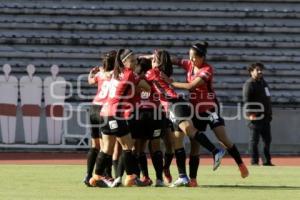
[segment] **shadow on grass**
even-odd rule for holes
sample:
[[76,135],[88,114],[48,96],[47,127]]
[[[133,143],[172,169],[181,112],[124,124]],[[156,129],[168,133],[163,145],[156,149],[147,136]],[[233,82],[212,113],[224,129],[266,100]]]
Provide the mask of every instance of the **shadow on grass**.
[[199,187],[206,188],[217,188],[240,189],[258,190],[275,190],[273,189],[280,190],[300,190],[300,186],[278,186],[260,185],[202,185]]

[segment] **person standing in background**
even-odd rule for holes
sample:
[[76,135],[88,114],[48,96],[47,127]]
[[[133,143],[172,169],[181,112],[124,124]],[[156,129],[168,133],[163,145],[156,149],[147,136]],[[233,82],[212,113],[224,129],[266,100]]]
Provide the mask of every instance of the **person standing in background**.
[[268,85],[263,76],[264,65],[261,63],[252,63],[248,68],[248,70],[250,77],[245,83],[243,87],[243,101],[245,105],[247,119],[249,120],[248,126],[250,129],[251,138],[250,139],[250,143],[251,165],[259,165],[259,153],[258,149],[259,139],[261,135],[264,144],[263,151],[264,152],[263,163],[264,166],[273,166],[271,160],[270,149],[271,139],[272,141],[270,123],[272,119],[272,111],[270,94]]

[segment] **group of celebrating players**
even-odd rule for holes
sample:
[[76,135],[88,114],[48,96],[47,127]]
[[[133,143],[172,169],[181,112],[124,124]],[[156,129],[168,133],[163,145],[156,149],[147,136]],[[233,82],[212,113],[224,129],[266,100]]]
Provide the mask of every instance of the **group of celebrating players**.
[[[121,185],[128,186],[149,186],[153,184],[149,176],[145,151],[148,144],[149,150],[156,175],[155,187],[168,186],[173,187],[184,186],[197,187],[197,173],[199,165],[199,153],[200,145],[213,154],[213,171],[220,166],[222,158],[225,154],[225,150],[217,148],[207,137],[204,133],[208,124],[218,140],[237,164],[242,178],[248,177],[249,173],[236,147],[227,136],[225,129],[225,124],[219,112],[219,105],[213,87],[213,67],[207,63],[206,58],[208,43],[204,42],[195,44],[190,47],[188,60],[172,57],[166,50],[155,50],[152,55],[136,55],[129,49],[121,49],[117,51],[111,51],[104,55],[101,67],[94,67],[90,72],[88,79],[89,84],[94,84],[99,86],[91,107],[90,116],[92,128],[92,145],[88,153],[87,166],[87,174],[83,182],[88,186],[97,187],[117,187]],[[173,65],[177,65],[186,71],[186,82],[177,82],[172,79]],[[186,171],[186,154],[183,142],[184,136],[188,136],[191,142],[191,148],[189,160],[189,176]],[[172,177],[170,171],[170,167],[174,154],[178,171],[178,179],[172,183]],[[187,99],[176,92],[175,88],[187,90],[189,94]],[[161,139],[165,145],[165,153],[161,149]],[[125,180],[122,184],[122,177],[126,171]],[[114,169],[115,175],[112,179],[112,165]]]

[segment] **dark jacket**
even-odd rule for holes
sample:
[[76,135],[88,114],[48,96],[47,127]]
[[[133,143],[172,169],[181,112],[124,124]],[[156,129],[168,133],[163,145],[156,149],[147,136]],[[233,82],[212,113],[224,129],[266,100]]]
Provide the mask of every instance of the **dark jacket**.
[[[264,111],[262,112],[254,112],[258,118],[262,114],[264,114],[264,119],[268,119],[271,120],[272,118],[272,114],[271,99],[268,85],[264,79],[259,80],[255,80],[251,78],[249,78],[245,83],[243,87],[243,102],[246,103],[251,103],[256,102],[261,103],[264,107]],[[256,109],[261,107],[253,105],[249,105],[245,107],[248,109]]]

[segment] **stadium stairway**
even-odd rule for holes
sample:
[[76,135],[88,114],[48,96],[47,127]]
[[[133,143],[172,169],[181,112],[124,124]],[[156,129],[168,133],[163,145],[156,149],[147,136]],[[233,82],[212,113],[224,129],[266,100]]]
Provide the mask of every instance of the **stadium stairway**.
[[[125,47],[130,48],[139,53],[150,53],[154,49],[160,48],[167,49],[171,54],[187,58],[187,53],[190,45],[197,41],[208,41],[210,45],[208,53],[208,60],[215,68],[215,75],[214,85],[221,102],[228,104],[235,104],[241,102],[242,86],[248,76],[246,68],[251,62],[262,61],[266,66],[266,77],[270,86],[274,104],[286,107],[300,107],[300,22],[300,2],[293,0],[257,0],[253,1],[243,0],[182,1],[176,0],[148,1],[127,0],[119,1],[95,1],[73,0],[68,1],[54,0],[39,1],[31,0],[1,0],[0,5],[0,65],[7,63],[11,64],[13,69],[12,73],[19,77],[25,74],[27,64],[33,64],[37,67],[36,74],[42,77],[50,74],[50,65],[55,64],[60,65],[60,74],[73,84],[74,94],[67,101],[74,102],[86,101],[87,97],[78,94],[78,86],[84,95],[91,96],[95,93],[95,88],[89,86],[85,83],[86,75],[78,85],[78,77],[83,74],[87,74],[91,67],[101,64],[100,54],[110,50]],[[182,69],[176,68],[175,73],[175,79],[184,80]]]

